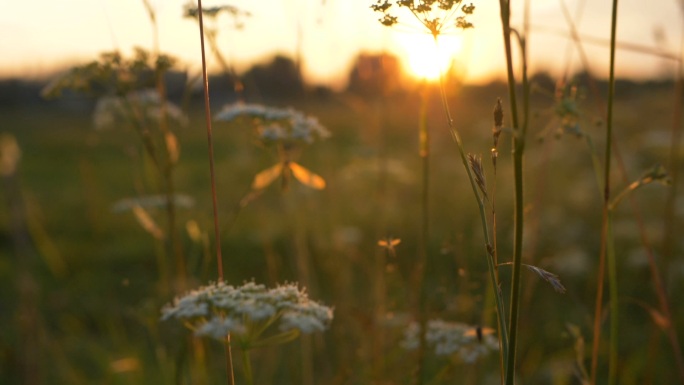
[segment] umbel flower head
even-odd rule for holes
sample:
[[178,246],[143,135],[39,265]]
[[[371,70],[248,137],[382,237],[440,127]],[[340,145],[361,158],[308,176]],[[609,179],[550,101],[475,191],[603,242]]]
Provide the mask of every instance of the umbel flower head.
[[473,28],[473,24],[467,20],[467,16],[471,15],[474,11],[475,7],[472,3],[464,5],[462,0],[377,0],[375,4],[371,5],[371,9],[384,15],[379,20],[384,26],[393,26],[399,22],[399,17],[392,13],[392,7],[403,8],[407,10],[435,37],[436,37],[454,27],[461,29]]
[[269,107],[258,104],[251,104],[238,103],[225,106],[214,118],[219,121],[235,121],[241,118],[247,118],[256,130],[260,140],[266,145],[283,144],[287,146],[299,144],[310,144],[329,137],[330,133],[325,127],[320,124],[317,118],[308,116],[301,112],[290,108],[281,108]]
[[301,289],[295,284],[286,284],[270,289],[250,281],[236,288],[221,281],[193,290],[162,309],[162,320],[175,319],[180,320],[198,336],[205,336],[224,341],[228,335],[235,336],[243,349],[286,342],[295,338],[301,333],[309,333],[326,330],[333,318],[333,310],[309,299],[305,290]]
[[287,189],[290,175],[306,186],[319,190],[325,188],[326,184],[323,178],[307,169],[293,160],[297,150],[304,146],[329,137],[331,133],[314,117],[308,116],[291,108],[281,108],[269,107],[258,104],[235,103],[224,107],[214,118],[219,121],[233,122],[238,121],[246,122],[255,128],[259,140],[264,146],[277,149],[279,159],[278,163],[260,172],[256,175],[252,184],[252,189],[261,190],[268,186],[278,178],[282,179],[283,190]]
[[[242,29],[244,25],[243,19],[252,16],[250,12],[242,10],[232,5],[220,5],[222,6],[203,7],[202,12],[204,16],[215,20],[219,15],[223,13],[232,17],[235,29]],[[192,2],[189,3],[184,6],[184,17],[197,19],[199,16],[199,11],[197,6]]]
[[[448,322],[438,319],[428,321],[427,328],[425,336],[427,344],[433,348],[436,355],[441,356],[451,356],[456,354],[465,363],[474,363],[480,358],[492,351],[498,350],[498,342],[489,329],[478,328],[462,323],[456,323]],[[419,338],[420,328],[418,324],[414,322],[409,325],[405,332],[405,338],[402,345],[407,349],[411,350],[416,349],[419,345]]]
[[168,117],[180,125],[187,125],[188,120],[181,108],[174,104],[167,101],[163,102],[160,97],[158,92],[153,89],[145,89],[131,92],[123,96],[105,96],[100,98],[96,105],[93,117],[95,128],[99,130],[125,125],[129,125],[136,120],[154,122],[160,121],[162,115],[162,108],[164,108]]

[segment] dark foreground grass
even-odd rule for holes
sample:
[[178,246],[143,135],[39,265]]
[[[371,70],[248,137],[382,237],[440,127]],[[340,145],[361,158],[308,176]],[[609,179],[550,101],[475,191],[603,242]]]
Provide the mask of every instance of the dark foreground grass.
[[[66,110],[47,105],[0,111],[1,129],[15,136],[23,153],[17,177],[6,182],[3,194],[9,204],[0,209],[0,337],[0,383],[49,384],[225,383],[221,345],[193,339],[179,325],[159,322],[160,307],[172,299],[160,295],[155,258],[159,246],[129,212],[111,212],[115,201],[153,191],[145,162],[136,157],[132,131],[93,131],[88,108]],[[284,194],[275,184],[237,213],[235,205],[243,198],[255,174],[275,163],[271,155],[255,147],[249,134],[217,122],[214,131],[217,185],[226,281],[237,284],[249,279],[268,284],[298,279],[296,251],[307,250],[310,275],[309,293],[336,309],[331,331],[312,339],[316,384],[408,383],[415,360],[414,353],[400,346],[411,311],[409,280],[420,243],[420,162],[417,133],[418,96],[399,96],[375,103],[349,95],[334,95],[328,98],[278,102],[318,117],[334,136],[302,152],[301,163],[326,179],[328,187],[319,192],[295,184]],[[524,383],[578,384],[575,326],[590,344],[598,251],[601,203],[585,142],[568,134],[556,139],[552,99],[536,94],[527,148],[526,235],[523,261],[558,273],[568,292],[562,296],[527,270],[522,290],[517,366]],[[486,308],[487,265],[482,256],[482,236],[468,181],[443,120],[441,107],[435,98],[428,113],[432,136],[431,217],[426,281],[428,317],[494,327],[494,308]],[[657,303],[635,223],[625,207],[613,213],[621,307],[618,370],[621,384],[664,383],[677,376],[673,356],[654,315]],[[202,241],[212,229],[205,135],[199,106],[190,112],[191,124],[177,132],[182,152],[176,175],[176,190],[194,198],[194,208],[179,209],[178,220],[192,288],[215,278],[214,262]],[[640,87],[617,93],[614,124],[627,165],[635,177],[655,163],[667,164],[667,135],[672,87]],[[488,156],[491,137],[491,109],[497,97],[506,95],[505,84],[482,88],[465,88],[449,97],[468,151]],[[255,383],[288,384],[302,382],[300,341],[279,350],[253,351]],[[437,383],[497,383],[499,366],[495,354],[473,365],[429,354],[424,372]],[[371,283],[376,276],[377,240],[390,236],[402,239],[394,255],[386,259],[386,320],[377,323]],[[645,225],[654,245],[660,242],[666,191],[662,186],[647,186],[634,194],[643,208]],[[511,213],[512,184],[507,140],[503,135],[497,173],[497,213]],[[512,224],[509,215],[499,215],[499,261],[510,261]],[[603,128],[588,109],[581,119],[581,128],[600,143]],[[19,207],[26,226],[17,225],[12,217],[11,186],[19,186],[24,203]],[[681,290],[681,269],[674,259],[665,275],[670,294]],[[372,357],[374,337],[384,335],[383,360]],[[15,248],[14,230],[29,234],[28,247]],[[185,229],[190,220],[197,224],[203,236],[193,239]],[[511,269],[500,267],[505,299]],[[683,315],[675,305],[673,319],[681,328]],[[590,349],[581,348],[585,365],[589,363]],[[153,218],[163,223],[163,212],[150,212]],[[240,362],[236,364],[236,382],[241,380]],[[607,372],[607,363],[602,359],[598,370]]]

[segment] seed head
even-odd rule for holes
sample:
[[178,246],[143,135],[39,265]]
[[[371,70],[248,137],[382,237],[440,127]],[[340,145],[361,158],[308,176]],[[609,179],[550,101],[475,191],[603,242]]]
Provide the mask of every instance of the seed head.
[[371,9],[382,14],[379,22],[385,26],[391,27],[399,22],[399,17],[390,13],[393,6],[406,9],[415,16],[429,33],[436,37],[451,28],[466,29],[475,27],[466,17],[472,15],[474,11],[475,7],[472,3],[468,4],[463,4],[463,0],[376,0],[375,4],[371,5]]
[[502,103],[500,98],[498,98],[494,108],[493,113],[494,122],[493,131],[493,148],[497,148],[499,136],[503,128],[503,118],[504,116]]
[[475,180],[484,198],[488,199],[486,184],[486,180],[481,158],[481,155],[467,154],[468,162],[472,171],[475,176]]

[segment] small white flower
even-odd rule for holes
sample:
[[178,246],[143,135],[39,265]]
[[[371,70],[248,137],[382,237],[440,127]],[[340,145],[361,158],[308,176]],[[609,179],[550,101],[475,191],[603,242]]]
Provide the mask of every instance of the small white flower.
[[266,144],[271,144],[280,142],[289,144],[298,143],[310,144],[318,140],[330,137],[330,132],[313,117],[307,116],[303,113],[290,108],[277,108],[254,104],[237,103],[225,106],[214,118],[220,121],[234,121],[241,117],[246,117],[251,119],[261,140]]
[[266,113],[266,107],[262,105],[254,104],[235,103],[235,104],[224,106],[222,110],[216,115],[215,120],[226,121],[231,121],[243,116],[258,118],[264,116]]
[[189,319],[200,317],[205,317],[209,315],[209,308],[208,303],[200,302],[198,296],[195,295],[191,294],[175,301],[174,306],[167,306],[162,311],[163,315],[161,319],[165,320],[170,318]]
[[293,306],[283,314],[280,325],[280,329],[285,331],[295,329],[307,334],[317,331],[324,331],[333,318],[332,309],[318,304],[312,301],[299,303]]
[[235,302],[234,311],[238,314],[245,315],[254,321],[259,321],[273,317],[276,314],[277,310],[275,306],[264,301],[260,301],[256,298],[247,298],[242,301]]
[[[159,121],[162,109],[162,102],[157,91],[152,89],[138,91],[132,92],[123,97],[119,96],[106,96],[99,99],[96,105],[93,117],[94,126],[98,130],[116,127],[118,125],[130,125],[136,119],[148,119],[154,121]],[[181,125],[187,125],[187,117],[178,106],[166,100],[165,107],[167,116]]]
[[304,333],[326,330],[333,317],[332,309],[309,299],[307,293],[295,284],[287,284],[271,289],[253,282],[248,282],[237,288],[220,282],[197,289],[175,300],[173,304],[165,307],[162,311],[162,320],[174,318],[182,321],[196,331],[197,335],[223,339],[229,333],[237,334],[248,345],[258,339],[266,325],[277,325],[278,330],[285,332],[296,329]]
[[[498,350],[498,341],[494,336],[489,334],[482,336],[481,340],[477,338],[477,333],[473,333],[475,328],[466,324],[447,322],[437,319],[428,321],[425,337],[426,344],[434,349],[434,353],[439,356],[450,356],[457,353],[464,363],[472,363],[492,351]],[[402,345],[405,349],[410,350],[419,348],[419,335],[420,329],[418,324],[414,322],[407,327]]]
[[224,340],[231,332],[244,333],[245,329],[244,325],[239,320],[231,318],[224,318],[217,316],[215,316],[195,330],[195,336],[205,336],[220,340]]
[[258,131],[262,140],[267,141],[271,141],[273,142],[283,140],[288,136],[282,126],[275,124],[268,124],[270,125],[263,126],[258,128]]
[[492,351],[498,350],[498,340],[492,335],[483,336],[482,342],[474,338],[473,341],[461,347],[458,352],[460,358],[466,363],[474,363],[480,358],[488,354]]

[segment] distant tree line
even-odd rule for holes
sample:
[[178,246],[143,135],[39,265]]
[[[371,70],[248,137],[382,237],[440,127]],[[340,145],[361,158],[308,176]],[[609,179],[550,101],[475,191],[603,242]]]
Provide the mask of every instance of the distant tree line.
[[[323,86],[312,86],[305,84],[299,67],[292,58],[278,55],[265,64],[256,64],[239,76],[244,88],[242,96],[245,100],[266,102],[313,96],[319,97],[332,94],[332,91]],[[398,58],[387,53],[375,54],[362,53],[358,55],[348,75],[348,82],[345,91],[363,98],[376,98],[404,92],[403,88],[406,81]],[[0,80],[0,108],[11,108],[21,105],[47,103],[40,98],[40,91],[49,79],[34,80],[13,78]],[[237,100],[238,96],[233,87],[235,80],[226,75],[215,75],[210,78],[212,96],[218,102],[227,102]],[[188,80],[188,74],[177,72],[167,74],[168,93],[172,99],[181,99]],[[641,89],[646,89],[665,86],[671,82],[666,80],[660,81],[656,80],[640,83],[621,79],[616,86],[622,94]],[[556,80],[546,73],[538,73],[531,78],[532,82],[542,89],[553,92]],[[61,106],[69,104],[82,106],[90,102],[76,97],[58,102]],[[572,78],[579,82],[587,81],[587,75],[580,73]],[[201,98],[201,89],[193,89],[195,99]],[[598,82],[600,87],[605,87],[604,82]]]

